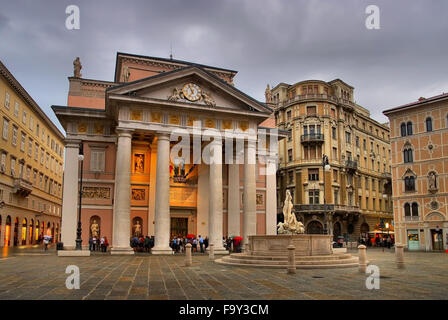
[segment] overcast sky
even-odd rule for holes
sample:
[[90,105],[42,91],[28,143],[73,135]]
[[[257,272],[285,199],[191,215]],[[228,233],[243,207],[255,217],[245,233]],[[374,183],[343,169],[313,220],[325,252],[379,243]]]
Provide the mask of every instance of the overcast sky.
[[[307,79],[332,80],[338,77],[355,88],[355,101],[370,110],[373,118],[384,123],[388,119],[382,115],[382,110],[417,100],[421,96],[427,97],[448,91],[448,0],[397,0],[391,1],[335,0],[259,0],[245,1],[241,0],[115,1],[111,0],[65,1],[12,1],[0,0],[0,58],[23,86],[57,125],[61,128],[51,109],[50,105],[66,105],[68,89],[67,77],[73,75],[73,59],[79,55],[83,66],[82,77],[113,81],[116,51],[169,58],[171,43],[174,58],[237,70],[235,85],[244,92],[263,102],[266,83],[274,86],[280,82],[293,83]],[[373,4],[380,8],[380,30],[369,30],[365,27],[366,7]],[[80,7],[80,30],[67,30],[65,24],[67,6],[73,4]]]

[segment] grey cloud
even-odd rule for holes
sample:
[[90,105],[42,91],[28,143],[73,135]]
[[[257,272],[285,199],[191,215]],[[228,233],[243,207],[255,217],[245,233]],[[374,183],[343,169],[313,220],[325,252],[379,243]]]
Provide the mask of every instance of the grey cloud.
[[[377,1],[357,0],[314,0],[293,1],[289,0],[225,1],[185,0],[167,1],[85,1],[2,1],[2,13],[0,17],[0,38],[9,45],[0,47],[0,57],[43,108],[53,118],[50,104],[66,104],[68,84],[66,77],[72,74],[72,62],[75,56],[81,56],[84,77],[109,80],[113,78],[116,51],[156,56],[169,57],[171,43],[175,58],[239,70],[235,80],[237,87],[259,100],[263,100],[266,83],[274,85],[280,82],[294,83],[305,79],[316,78],[328,81],[339,77],[355,87],[355,100],[371,111],[373,117],[382,122],[388,120],[380,113],[384,109],[415,100],[420,96],[434,95],[448,90],[446,55],[448,48],[446,40],[448,2],[435,0],[420,1],[416,0]],[[81,30],[65,30],[65,7],[70,4],[79,5],[81,12]],[[367,30],[364,25],[366,16],[365,7],[374,3],[381,9],[381,30]]]

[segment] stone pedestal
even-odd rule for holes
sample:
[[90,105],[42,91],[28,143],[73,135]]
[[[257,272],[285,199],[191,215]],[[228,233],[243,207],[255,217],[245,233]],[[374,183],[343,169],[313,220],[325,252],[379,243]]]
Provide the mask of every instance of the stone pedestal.
[[404,262],[404,245],[402,244],[395,244],[395,248],[396,264],[398,268],[404,268],[405,263]]
[[88,250],[58,250],[57,253],[58,257],[86,257],[90,256],[90,251]]
[[288,251],[288,264],[287,273],[290,274],[294,274],[296,273],[295,258],[295,247],[294,245],[290,245],[287,247]]
[[358,247],[359,265],[359,270],[361,273],[365,273],[366,271],[367,263],[366,250],[366,246],[364,245],[359,245]]

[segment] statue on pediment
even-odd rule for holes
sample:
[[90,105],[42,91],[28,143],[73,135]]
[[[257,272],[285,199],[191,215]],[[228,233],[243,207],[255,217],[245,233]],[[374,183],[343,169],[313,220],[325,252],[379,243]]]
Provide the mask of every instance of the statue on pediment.
[[166,98],[170,101],[175,101],[184,99],[183,94],[181,90],[177,88],[174,88],[171,95]]
[[82,63],[81,65],[80,58],[78,57],[73,61],[74,71],[74,77],[77,78],[81,78],[82,76],[81,72],[80,72],[82,68]]
[[123,82],[128,82],[130,75],[130,71],[128,66],[125,66],[123,70]]
[[201,97],[203,101],[206,105],[209,105],[214,107],[216,106],[216,102],[212,99],[210,95],[204,91],[201,91]]
[[266,103],[271,103],[272,101],[272,93],[269,85],[268,83],[265,91],[265,95]]

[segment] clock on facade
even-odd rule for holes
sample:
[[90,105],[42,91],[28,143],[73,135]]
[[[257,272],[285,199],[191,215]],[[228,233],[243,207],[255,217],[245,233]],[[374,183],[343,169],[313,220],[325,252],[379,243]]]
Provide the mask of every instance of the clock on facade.
[[201,95],[201,88],[197,85],[193,83],[188,83],[186,84],[185,84],[182,90],[182,92],[185,97],[186,98],[191,101],[196,101],[200,99]]

